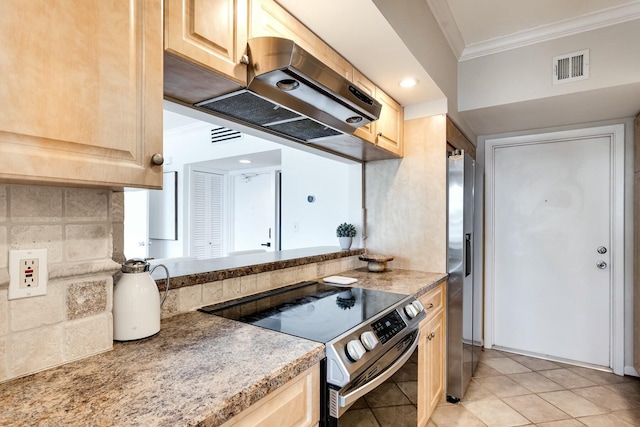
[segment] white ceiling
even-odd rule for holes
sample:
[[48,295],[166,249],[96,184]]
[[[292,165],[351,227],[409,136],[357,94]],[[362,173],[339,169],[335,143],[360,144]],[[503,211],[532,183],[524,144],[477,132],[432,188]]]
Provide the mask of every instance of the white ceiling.
[[[371,0],[275,0],[350,62],[371,80],[402,105],[420,104],[444,99],[444,94],[427,73],[386,19]],[[418,85],[410,89],[401,88],[398,83],[406,77],[412,77],[420,81]]]
[[481,1],[463,0],[425,0],[429,5],[455,54],[461,60],[468,59],[504,50],[619,23],[638,18],[640,11],[640,1],[636,0],[509,0],[485,0]]
[[518,32],[573,19],[581,16],[600,12],[626,4],[638,2],[626,0],[524,0],[484,0],[480,1],[460,0],[449,0],[445,2],[451,11],[465,44],[469,45],[487,41],[495,38],[509,36]]
[[[233,171],[252,170],[277,167],[281,165],[281,150],[273,150],[263,151],[235,156],[204,161],[194,164],[201,166],[206,166],[207,168],[225,171]],[[246,161],[250,161],[250,163],[240,163],[240,160]]]

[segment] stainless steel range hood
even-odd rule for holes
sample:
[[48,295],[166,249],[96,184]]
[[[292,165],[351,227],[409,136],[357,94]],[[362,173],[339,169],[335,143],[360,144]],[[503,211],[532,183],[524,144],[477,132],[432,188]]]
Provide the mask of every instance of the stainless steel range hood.
[[195,103],[196,107],[238,120],[299,141],[320,145],[324,142],[335,145],[336,140],[348,141],[343,136],[350,135],[359,127],[378,119],[381,109],[381,104],[360,91],[356,86],[290,40],[274,37],[262,37],[249,40],[248,47],[250,62],[248,66],[248,85],[246,89]]

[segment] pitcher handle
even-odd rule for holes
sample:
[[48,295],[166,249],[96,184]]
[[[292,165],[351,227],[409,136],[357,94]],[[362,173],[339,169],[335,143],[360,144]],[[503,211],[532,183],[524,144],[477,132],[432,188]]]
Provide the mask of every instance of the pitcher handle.
[[161,308],[167,297],[170,285],[170,275],[168,270],[166,266],[162,264],[158,264],[152,268],[149,272],[150,276],[157,267],[161,267],[165,270],[166,276],[166,283],[165,292],[161,300],[160,306]]

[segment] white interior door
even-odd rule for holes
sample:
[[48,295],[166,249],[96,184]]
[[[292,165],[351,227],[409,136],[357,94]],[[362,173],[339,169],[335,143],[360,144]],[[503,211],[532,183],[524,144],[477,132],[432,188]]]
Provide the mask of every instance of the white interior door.
[[276,246],[276,189],[275,180],[276,174],[272,172],[267,173],[235,175],[233,182],[233,227],[232,252],[261,251],[273,251]]
[[[622,331],[615,329],[622,319],[621,284],[614,286],[612,265],[619,261],[617,271],[622,269],[621,243],[623,231],[613,213],[621,209],[621,192],[614,184],[622,168],[619,145],[614,149],[615,138],[607,134],[591,136],[562,138],[524,138],[524,143],[487,141],[487,166],[489,197],[487,304],[487,336],[489,345],[545,356],[606,367],[614,366],[612,346]],[[599,253],[598,248],[606,248],[606,253]]]

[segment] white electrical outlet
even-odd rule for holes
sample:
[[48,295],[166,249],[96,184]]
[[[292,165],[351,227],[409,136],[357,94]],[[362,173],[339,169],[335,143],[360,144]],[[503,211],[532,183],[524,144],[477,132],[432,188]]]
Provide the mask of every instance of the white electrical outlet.
[[9,269],[10,281],[8,295],[8,300],[44,295],[46,295],[47,291],[48,270],[47,269],[47,249],[29,249],[25,250],[9,250]]

